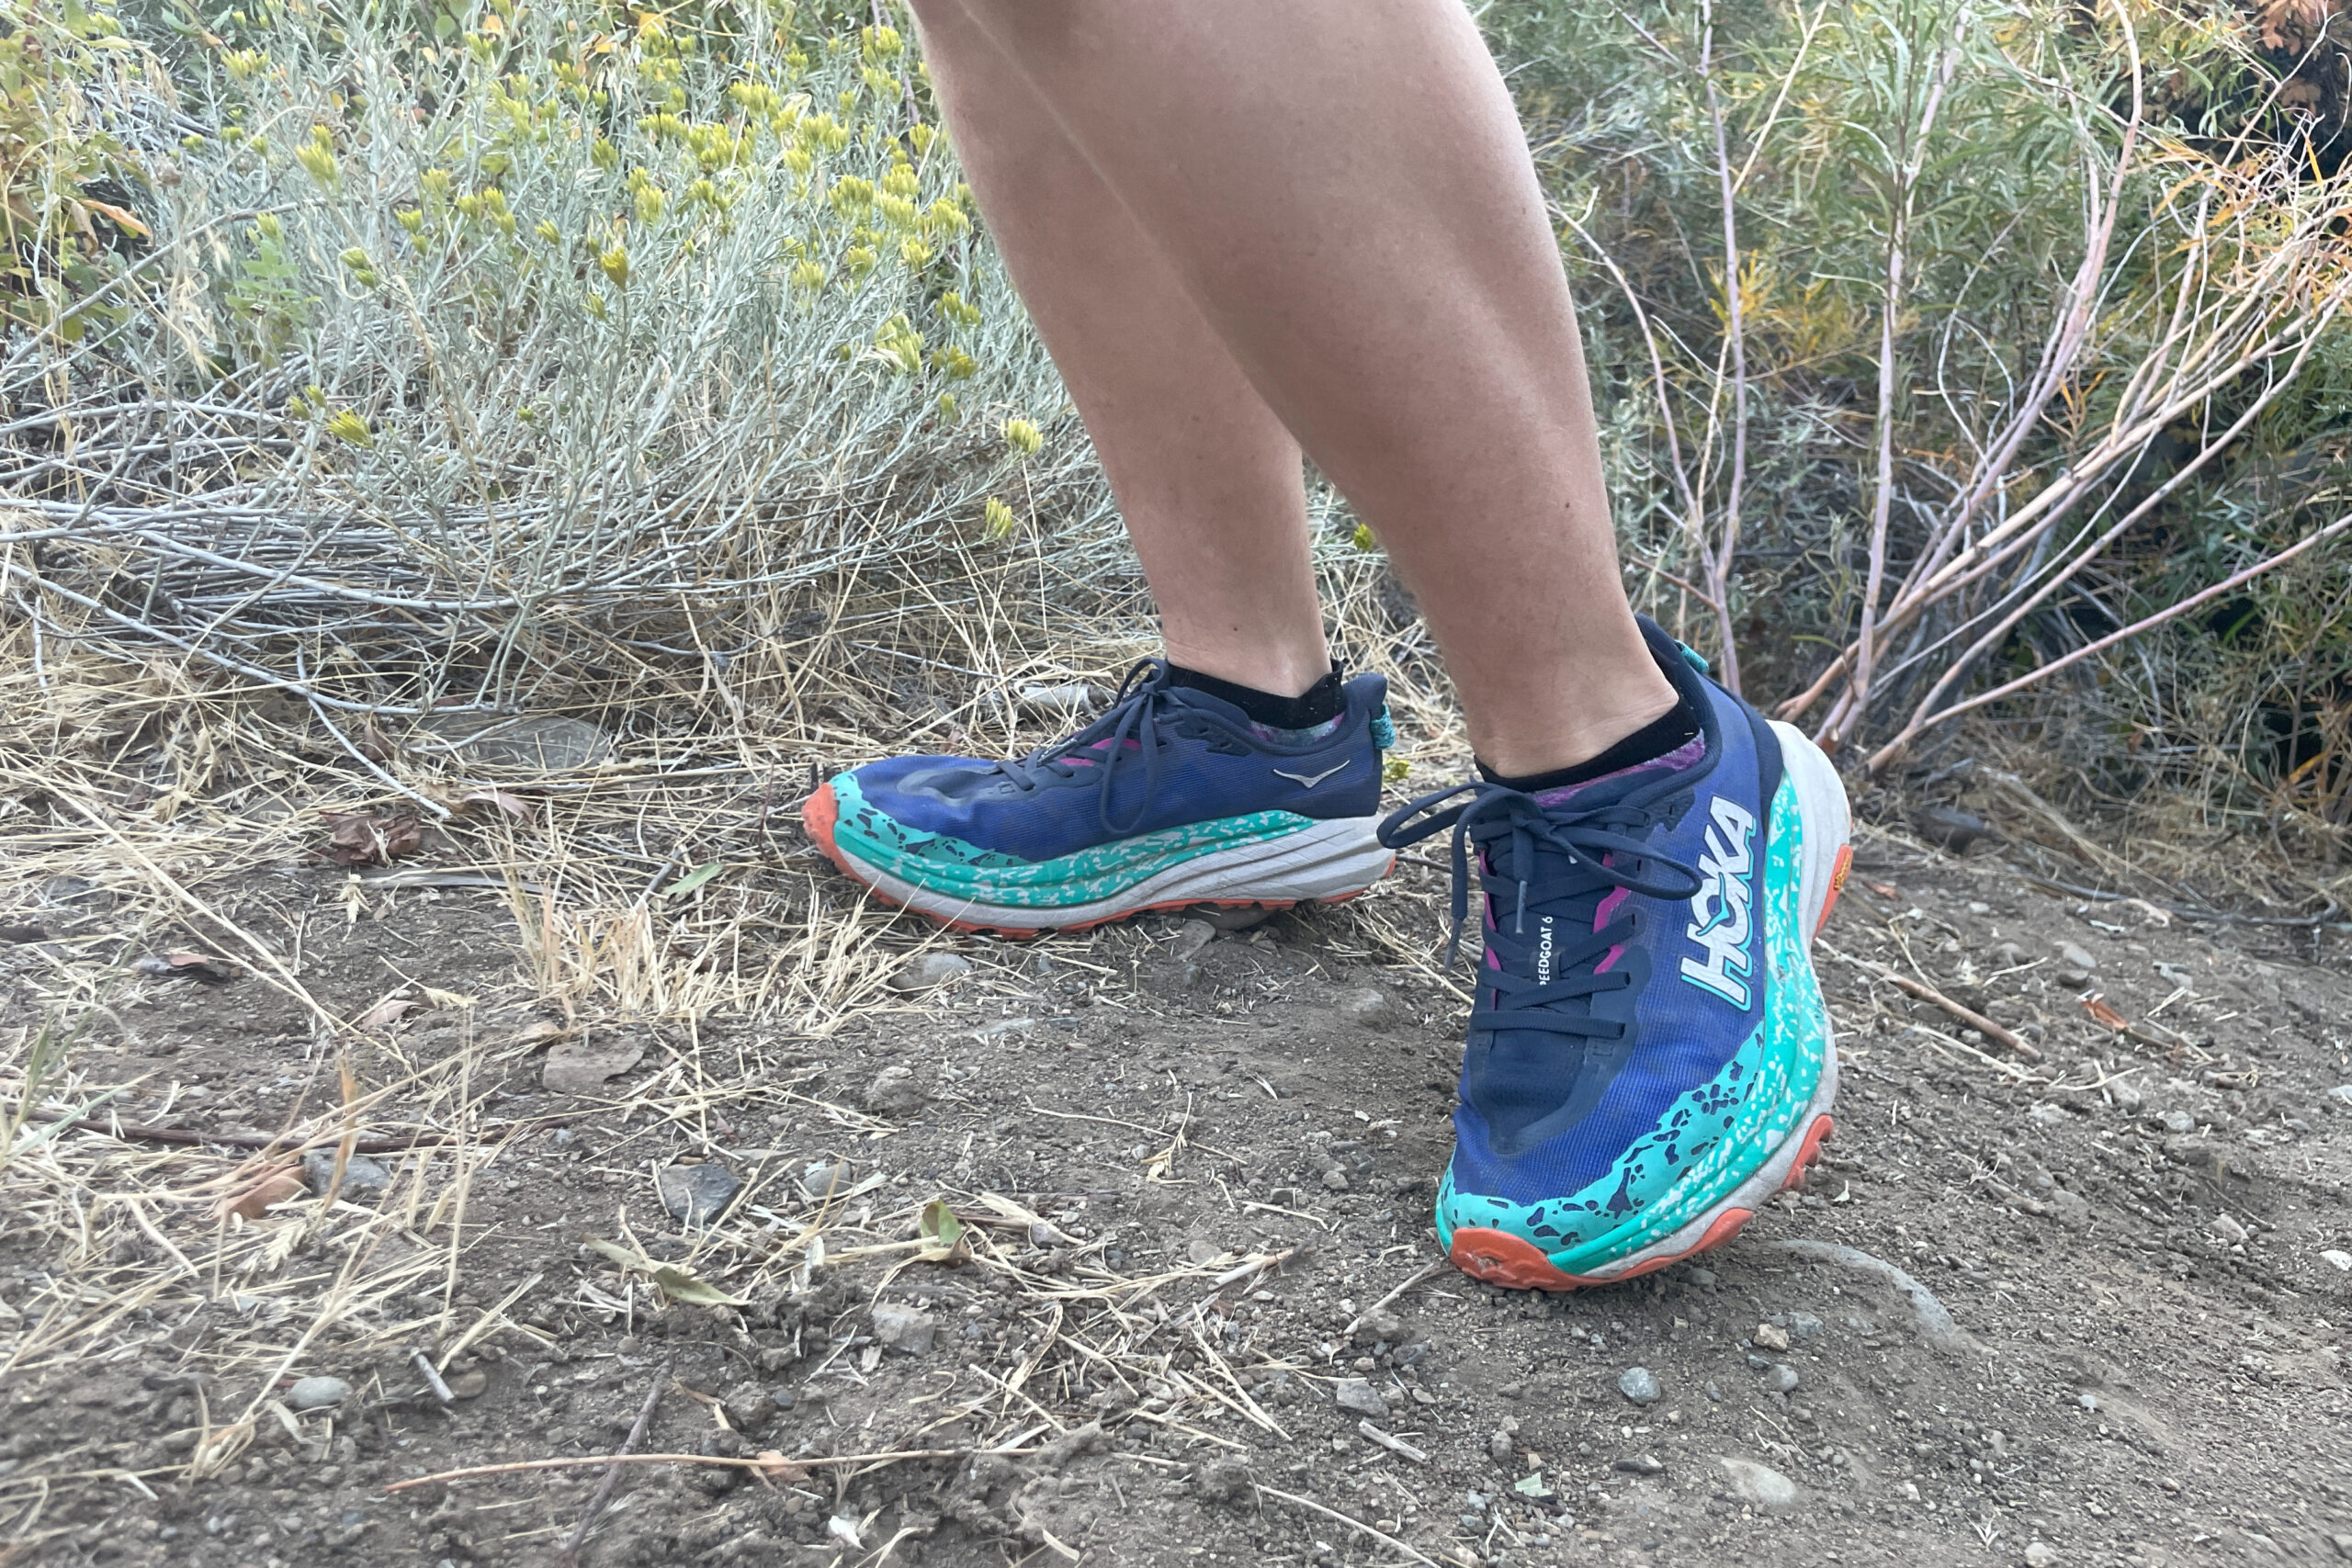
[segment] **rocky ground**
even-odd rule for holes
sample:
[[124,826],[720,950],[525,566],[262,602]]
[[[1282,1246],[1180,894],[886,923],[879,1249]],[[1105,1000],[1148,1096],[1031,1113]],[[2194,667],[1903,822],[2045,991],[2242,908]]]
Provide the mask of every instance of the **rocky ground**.
[[[28,1123],[10,1150],[0,1255],[0,1562],[916,1563],[2185,1563],[2352,1557],[2352,1438],[2344,1365],[2352,1303],[2352,1069],[2338,937],[2047,894],[2006,863],[1871,835],[1819,961],[1840,1031],[1844,1090],[1824,1166],[1715,1255],[1624,1287],[1559,1298],[1495,1291],[1438,1267],[1428,1204],[1446,1152],[1462,1004],[1430,971],[1382,961],[1365,922],[1426,915],[1438,874],[1408,863],[1386,895],[1230,931],[1170,919],[1028,946],[890,929],[910,987],[819,1037],[740,1021],[646,1021],[540,1005],[506,890],[368,890],[332,866],[285,867],[213,911],[257,932],[322,1007],[368,1017],[368,1044],[337,1052],[271,973],[68,984],[115,953],[105,911],[52,908],[0,951],[0,1009],[49,1032],[68,1065],[40,1097],[92,1124]],[[2035,1061],[1879,976],[1908,976],[2014,1033]],[[447,1471],[594,1458],[628,1450],[674,1460],[572,1466],[417,1482]],[[307,1177],[261,1145],[289,1126],[318,1135]],[[415,1147],[355,1146],[329,1199],[344,1129]]]

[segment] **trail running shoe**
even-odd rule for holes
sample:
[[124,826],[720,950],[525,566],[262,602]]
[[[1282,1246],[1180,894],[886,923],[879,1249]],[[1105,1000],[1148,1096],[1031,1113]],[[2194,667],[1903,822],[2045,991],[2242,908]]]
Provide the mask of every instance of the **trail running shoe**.
[[1385,874],[1395,857],[1376,840],[1383,749],[1393,743],[1383,678],[1366,674],[1345,682],[1340,716],[1305,731],[1272,731],[1210,694],[1171,684],[1165,663],[1148,660],[1131,671],[1108,710],[1076,734],[1019,760],[998,762],[933,755],[893,758],[834,776],[802,808],[807,828],[839,868],[884,897],[956,928],[1016,935],[1087,927],[1147,910],[1203,903],[1275,906],[1350,898]]
[[1479,783],[1424,796],[1382,823],[1381,842],[1396,848],[1453,829],[1455,938],[1466,915],[1471,853],[1483,899],[1486,947],[1463,1069],[1454,1152],[1436,1203],[1440,1239],[1464,1271],[1507,1287],[1565,1290],[1637,1276],[1727,1240],[1771,1194],[1795,1182],[1829,1133],[1837,1073],[1830,1025],[1808,951],[1848,872],[1849,811],[1843,786],[1826,757],[1793,727],[1768,721],[1702,675],[1704,664],[1645,620],[1652,652],[1701,718],[1701,736],[1668,756],[1584,784],[1532,794]]

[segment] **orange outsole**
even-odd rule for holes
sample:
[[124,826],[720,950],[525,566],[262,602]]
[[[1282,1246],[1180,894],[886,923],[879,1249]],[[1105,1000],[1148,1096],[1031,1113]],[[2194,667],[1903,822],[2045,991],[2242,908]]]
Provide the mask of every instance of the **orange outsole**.
[[[1647,1274],[1715,1247],[1731,1239],[1753,1216],[1753,1209],[1734,1207],[1718,1214],[1700,1239],[1683,1251],[1650,1258],[1622,1273],[1603,1278],[1574,1275],[1559,1269],[1532,1242],[1509,1233],[1485,1227],[1465,1227],[1455,1230],[1448,1256],[1455,1267],[1469,1276],[1507,1288],[1564,1292],[1619,1283]],[[1816,1117],[1807,1128],[1781,1190],[1801,1186],[1822,1145],[1834,1134],[1834,1118],[1826,1114]]]
[[[1093,920],[1047,927],[1019,928],[962,920],[910,906],[861,876],[837,845],[834,831],[839,813],[839,803],[829,783],[820,786],[804,804],[801,814],[805,828],[835,867],[888,906],[913,908],[914,912],[946,928],[962,932],[1025,940],[1053,931],[1068,932],[1087,931],[1147,913],[1170,911],[1205,905],[1221,908],[1261,908],[1275,911],[1295,907],[1299,900],[1272,900],[1182,898],[1147,905]],[[1313,902],[1342,904],[1362,895],[1362,889]],[[1385,877],[1394,866],[1393,855],[1380,874]]]

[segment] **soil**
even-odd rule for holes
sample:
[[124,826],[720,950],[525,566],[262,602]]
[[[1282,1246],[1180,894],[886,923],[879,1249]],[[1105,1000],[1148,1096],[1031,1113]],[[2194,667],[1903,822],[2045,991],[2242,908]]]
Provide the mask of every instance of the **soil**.
[[[1427,971],[1379,960],[1363,925],[1392,897],[1429,919],[1442,877],[1416,864],[1363,906],[1290,912],[1213,937],[1171,917],[1031,945],[925,934],[901,919],[866,962],[952,952],[964,972],[808,1037],[754,1021],[635,1021],[537,1005],[503,892],[462,886],[358,898],[335,867],[288,868],[218,906],[247,930],[291,931],[287,960],[322,1006],[349,1017],[401,987],[419,1003],[341,1057],[266,979],[141,978],[86,1013],[57,1104],[130,1086],[95,1114],[216,1139],[194,1147],[80,1130],[16,1151],[20,1205],[0,1232],[0,1562],[195,1564],[560,1562],[605,1473],[600,1465],[391,1486],[458,1468],[615,1453],[656,1395],[638,1451],[769,1462],[628,1465],[576,1559],[589,1564],[1586,1562],[2188,1563],[2352,1557],[2352,1434],[2346,1367],[2352,1242],[2352,997],[2333,936],[2051,897],[2006,864],[1870,834],[1826,943],[1925,980],[2040,1045],[2030,1063],[1824,951],[1845,1072],[1836,1136],[1805,1191],[1785,1193],[1719,1251],[1631,1284],[1560,1297],[1496,1291],[1439,1269],[1428,1205],[1447,1152],[1462,1003]],[[245,1220],[214,1213],[282,1162],[216,1141],[239,1130],[339,1129],[345,1058],[369,1131],[447,1129],[458,1141],[376,1154],[390,1191],[294,1196]],[[11,1007],[104,948],[102,910],[71,942],[0,947]],[[662,1182],[743,1183],[717,1221],[689,1228],[664,1209]],[[339,1404],[296,1411],[295,1379],[344,1381]]]

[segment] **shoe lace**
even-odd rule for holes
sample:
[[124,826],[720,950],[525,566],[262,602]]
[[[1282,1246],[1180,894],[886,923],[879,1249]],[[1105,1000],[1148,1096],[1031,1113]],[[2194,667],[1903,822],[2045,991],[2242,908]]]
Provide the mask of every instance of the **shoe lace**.
[[1389,816],[1377,831],[1383,846],[1400,849],[1452,829],[1452,920],[1444,963],[1451,968],[1469,910],[1473,846],[1476,847],[1476,880],[1485,897],[1510,900],[1510,917],[1488,934],[1502,966],[1482,970],[1471,1028],[1530,1028],[1578,1036],[1614,1036],[1623,1025],[1554,1009],[1553,1004],[1623,987],[1633,983],[1629,972],[1599,973],[1590,966],[1634,932],[1634,916],[1628,903],[1604,926],[1553,952],[1548,981],[1527,974],[1526,917],[1530,908],[1577,903],[1614,888],[1676,902],[1692,897],[1703,883],[1696,869],[1657,855],[1646,842],[1663,815],[1661,805],[1614,800],[1584,808],[1546,807],[1526,792],[1479,781],[1430,793]]
[[[1148,811],[1158,785],[1160,763],[1158,721],[1164,660],[1146,658],[1127,671],[1105,712],[1077,732],[1018,759],[1001,761],[998,767],[1024,792],[1037,788],[1049,778],[1068,780],[1083,768],[1091,768],[1098,779],[1098,818],[1105,831],[1116,836],[1134,830]],[[1127,757],[1127,741],[1136,741],[1144,769],[1145,786],[1133,814],[1125,823],[1114,823],[1110,810],[1114,775]],[[1094,753],[1080,760],[1080,752]]]

